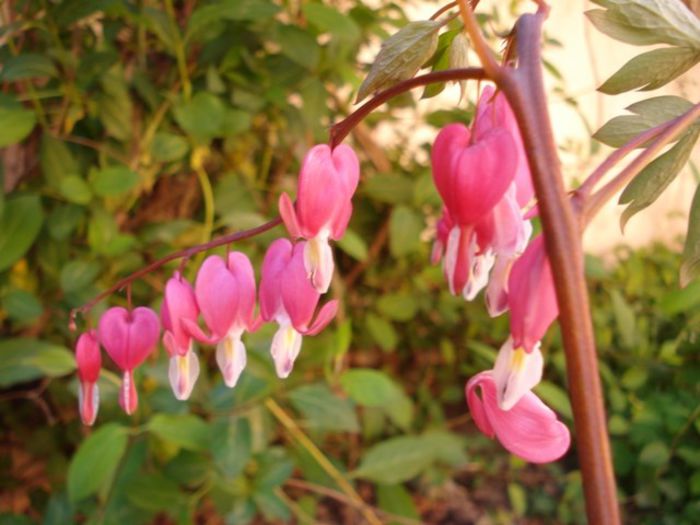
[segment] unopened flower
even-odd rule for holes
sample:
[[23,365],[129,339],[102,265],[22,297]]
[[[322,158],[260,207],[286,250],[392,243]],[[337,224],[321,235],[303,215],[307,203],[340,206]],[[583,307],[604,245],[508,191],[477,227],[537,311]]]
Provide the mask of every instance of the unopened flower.
[[100,342],[114,362],[124,372],[119,397],[119,403],[127,414],[132,414],[138,406],[138,397],[134,383],[133,372],[135,368],[142,364],[155,348],[158,340],[160,328],[157,314],[149,308],[143,307],[138,307],[131,311],[121,307],[112,307],[105,312],[100,319],[98,333]]
[[196,324],[199,311],[192,286],[177,272],[166,282],[164,297],[161,309],[161,320],[164,330],[163,343],[170,357],[169,370],[169,380],[175,397],[180,400],[185,400],[189,398],[200,371],[199,361],[192,347],[192,338],[184,323],[185,319]]
[[558,308],[551,267],[545,250],[544,239],[541,234],[534,238],[525,251],[512,266],[508,281],[508,301],[510,313],[510,325],[514,348],[521,348],[528,352],[532,352],[549,327],[558,316]]
[[328,145],[315,145],[305,156],[300,171],[296,203],[292,203],[291,199],[285,192],[280,196],[279,205],[280,214],[290,234],[294,239],[303,238],[307,240],[304,250],[304,265],[308,276],[317,292],[324,293],[328,290],[334,269],[333,254],[328,241],[341,239],[346,229],[352,212],[351,199],[356,189],[359,179],[359,162],[353,150],[348,145],[339,145],[332,151]]
[[256,288],[254,271],[248,257],[241,252],[230,252],[225,260],[218,256],[209,256],[200,267],[195,284],[195,296],[205,322],[210,331],[210,335],[206,335],[195,322],[187,320],[185,325],[192,336],[203,342],[217,345],[216,359],[223,376],[225,384],[230,387],[234,387],[247,363],[246,349],[241,339],[244,331],[253,331],[258,327],[254,313],[256,298]]
[[291,372],[294,362],[300,351],[303,335],[316,335],[335,317],[338,305],[336,300],[329,301],[322,307],[314,318],[320,294],[312,285],[307,277],[304,261],[304,254],[307,242],[302,241],[293,245],[288,239],[278,239],[271,244],[263,260],[262,277],[260,285],[260,302],[262,318],[266,321],[276,321],[279,327],[272,340],[271,353],[274,360],[277,374],[281,378],[286,378]]
[[528,461],[535,463],[543,463],[555,461],[565,454],[570,444],[570,434],[568,428],[558,420],[556,414],[548,407],[531,391],[526,391],[508,411],[499,407],[496,383],[492,371],[485,371],[471,378],[466,386],[466,396],[470,411],[475,423],[481,432],[491,438],[496,438],[510,452]]
[[79,409],[82,422],[86,425],[92,425],[96,418],[99,406],[99,392],[97,382],[99,378],[101,363],[101,354],[96,330],[91,330],[82,334],[77,341],[76,350],[76,360],[80,385],[79,392]]

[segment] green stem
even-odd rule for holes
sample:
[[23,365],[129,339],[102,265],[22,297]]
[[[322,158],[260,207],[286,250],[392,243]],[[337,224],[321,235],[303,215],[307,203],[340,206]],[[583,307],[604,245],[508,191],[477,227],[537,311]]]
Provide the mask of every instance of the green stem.
[[192,88],[186,61],[186,52],[183,39],[177,23],[173,6],[172,0],[165,0],[166,11],[168,15],[175,40],[175,52],[178,69],[182,85],[184,100],[188,102],[191,97]]

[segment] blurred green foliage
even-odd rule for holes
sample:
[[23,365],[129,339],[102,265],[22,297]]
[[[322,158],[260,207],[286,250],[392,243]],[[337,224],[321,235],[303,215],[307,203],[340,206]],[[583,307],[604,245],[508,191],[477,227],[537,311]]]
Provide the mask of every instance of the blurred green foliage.
[[[341,14],[331,2],[251,0],[185,2],[70,1],[20,3],[5,23],[0,58],[5,93],[0,100],[5,191],[0,199],[0,415],[3,421],[0,466],[0,523],[230,523],[299,522],[356,523],[359,518],[343,489],[318,460],[319,449],[388,523],[472,523],[487,514],[496,522],[582,523],[583,502],[574,449],[562,462],[540,468],[524,464],[476,431],[466,414],[463,389],[467,377],[490,366],[508,330],[507,318],[489,319],[480,301],[470,304],[449,295],[440,268],[428,265],[430,230],[441,207],[424,160],[429,144],[407,157],[408,129],[387,152],[374,143],[369,130],[381,121],[396,119],[392,108],[414,103],[405,96],[372,117],[352,137],[363,160],[363,176],[350,229],[336,251],[338,271],[331,290],[344,304],[335,324],[317,337],[306,339],[293,375],[286,381],[277,380],[269,358],[270,328],[248,336],[249,364],[235,390],[224,387],[209,347],[198,350],[206,366],[188,403],[172,398],[163,350],[136,372],[141,408],[132,419],[121,413],[116,398],[119,378],[109,362],[100,377],[101,406],[95,430],[86,429],[79,422],[68,312],[149,261],[222,232],[256,226],[275,215],[278,193],[294,190],[299,160],[310,145],[325,140],[333,115],[346,113],[361,77],[356,59],[358,48],[407,22],[400,6],[387,2],[380,9],[357,3]],[[597,259],[587,261],[621,497],[630,523],[697,523],[700,519],[699,284],[677,290],[678,257],[664,248],[620,255],[621,264],[610,271]],[[537,391],[571,425],[559,335],[554,329],[543,344],[548,358],[547,379]],[[157,307],[172,266],[133,284],[133,301]],[[281,229],[238,245],[259,265],[265,247]],[[426,118],[433,126],[468,117],[468,111],[440,111]],[[195,259],[185,267],[190,279],[198,269]],[[107,302],[87,316],[93,325]],[[292,419],[279,419],[271,401]],[[125,304],[125,297],[117,293],[109,302]],[[315,446],[299,439],[302,431]]]

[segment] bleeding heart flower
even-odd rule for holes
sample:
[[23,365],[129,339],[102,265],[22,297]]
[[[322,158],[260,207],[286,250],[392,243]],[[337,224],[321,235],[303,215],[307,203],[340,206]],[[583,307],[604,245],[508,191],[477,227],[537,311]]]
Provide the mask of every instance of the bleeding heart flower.
[[271,353],[275,362],[277,375],[281,378],[285,378],[290,374],[301,347],[302,335],[316,335],[332,320],[336,313],[338,304],[336,300],[329,301],[320,310],[314,320],[314,314],[320,297],[319,293],[308,280],[304,263],[304,253],[306,242],[299,242],[294,245],[287,239],[278,239],[271,244],[263,260],[262,277],[260,285],[260,301],[262,318],[266,321],[276,321],[280,327],[273,338]]
[[97,334],[95,330],[90,330],[79,337],[76,347],[76,359],[80,384],[79,395],[79,410],[83,424],[88,425],[92,425],[96,418],[99,406],[99,392],[97,382],[99,378],[101,363],[101,354]]
[[138,398],[133,379],[133,370],[144,362],[157,345],[160,328],[157,314],[149,308],[143,307],[138,307],[131,311],[121,307],[112,307],[103,314],[99,322],[98,334],[100,342],[112,359],[124,373],[119,398],[120,404],[127,414],[132,414],[138,406]]
[[255,331],[259,325],[254,315],[256,288],[254,271],[248,257],[241,252],[230,252],[225,262],[220,256],[211,256],[206,259],[199,270],[195,284],[195,295],[204,320],[211,333],[207,336],[194,321],[188,320],[183,321],[189,333],[198,340],[211,344],[217,344],[216,359],[223,376],[225,384],[230,387],[235,386],[247,362],[246,350],[241,338],[244,331]]
[[514,348],[522,348],[527,352],[531,352],[542,338],[551,324],[558,316],[558,307],[551,268],[545,249],[543,236],[541,234],[534,238],[523,254],[519,257],[512,267],[508,281],[508,302],[511,315],[510,325]]
[[471,378],[466,386],[466,395],[469,408],[475,423],[481,432],[491,438],[496,437],[508,451],[528,461],[535,463],[543,463],[555,461],[565,454],[570,444],[570,434],[568,428],[558,420],[556,414],[529,390],[508,410],[503,410],[498,403],[497,387],[492,371],[485,371]]
[[359,180],[359,162],[353,150],[348,145],[339,145],[332,151],[328,145],[315,145],[306,155],[303,161],[299,176],[299,186],[296,203],[292,203],[291,199],[285,192],[280,196],[279,205],[280,214],[291,236],[308,240],[304,250],[304,265],[308,276],[317,292],[324,293],[328,290],[334,269],[333,255],[328,241],[341,239],[346,229],[352,212],[351,200]]
[[163,343],[170,357],[169,370],[169,380],[175,397],[180,400],[186,400],[190,396],[200,371],[199,361],[192,347],[192,338],[184,323],[184,319],[196,324],[199,311],[192,286],[176,271],[166,284],[163,302],[161,309],[161,320],[164,330]]

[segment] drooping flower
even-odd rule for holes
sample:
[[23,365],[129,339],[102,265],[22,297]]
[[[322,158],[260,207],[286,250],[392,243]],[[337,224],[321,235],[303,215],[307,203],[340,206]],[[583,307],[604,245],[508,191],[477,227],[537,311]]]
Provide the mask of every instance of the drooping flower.
[[291,372],[294,362],[300,351],[303,335],[316,335],[332,320],[336,313],[338,304],[337,300],[330,301],[323,306],[314,317],[320,295],[308,279],[304,263],[304,254],[307,242],[302,241],[293,245],[288,239],[277,239],[269,247],[263,261],[260,295],[261,314],[264,321],[276,321],[279,326],[271,344],[271,353],[274,360],[277,374],[281,378],[286,378]]
[[149,308],[143,307],[138,307],[131,311],[121,307],[112,307],[103,314],[99,322],[98,334],[100,342],[114,362],[124,373],[119,396],[119,403],[127,414],[132,414],[138,406],[138,395],[134,384],[133,373],[134,369],[144,362],[155,348],[158,340],[160,328],[157,314]]
[[193,337],[205,343],[217,345],[216,359],[223,376],[225,384],[230,387],[234,387],[247,363],[246,349],[241,339],[244,331],[254,331],[259,326],[254,316],[256,287],[254,270],[248,257],[241,252],[230,252],[226,261],[215,255],[208,257],[199,269],[195,284],[195,296],[205,322],[210,331],[210,335],[206,335],[195,322],[188,320],[183,321],[188,331]]
[[528,461],[535,463],[543,463],[555,461],[565,454],[570,444],[570,434],[568,428],[558,420],[556,414],[539,399],[535,394],[528,390],[509,410],[504,410],[499,406],[496,383],[492,371],[484,371],[471,378],[466,385],[466,395],[469,408],[475,423],[481,432],[491,438],[496,438],[510,452]]
[[280,214],[290,234],[294,239],[303,238],[307,240],[304,251],[304,265],[308,276],[317,292],[324,293],[328,290],[334,269],[333,255],[328,239],[338,240],[342,237],[347,227],[352,211],[351,199],[359,182],[359,162],[353,150],[348,145],[339,145],[332,151],[328,145],[315,145],[306,155],[303,161],[299,176],[298,191],[296,203],[292,203],[291,199],[285,192],[280,196],[279,205]]
[[510,325],[514,348],[521,348],[529,353],[535,348],[551,324],[558,316],[558,308],[551,267],[545,250],[544,239],[541,234],[534,238],[525,251],[512,266],[508,281],[508,301],[510,312]]
[[82,422],[86,425],[92,425],[96,418],[99,406],[99,392],[97,382],[99,378],[101,363],[101,354],[96,330],[91,330],[82,334],[79,338],[76,345],[76,360],[80,385],[79,392],[79,409]]
[[164,329],[163,343],[170,357],[169,370],[169,380],[175,397],[180,400],[186,400],[190,396],[200,371],[199,360],[193,349],[192,338],[183,321],[188,320],[196,324],[199,311],[192,286],[176,271],[166,284],[163,302],[161,309],[161,322]]

